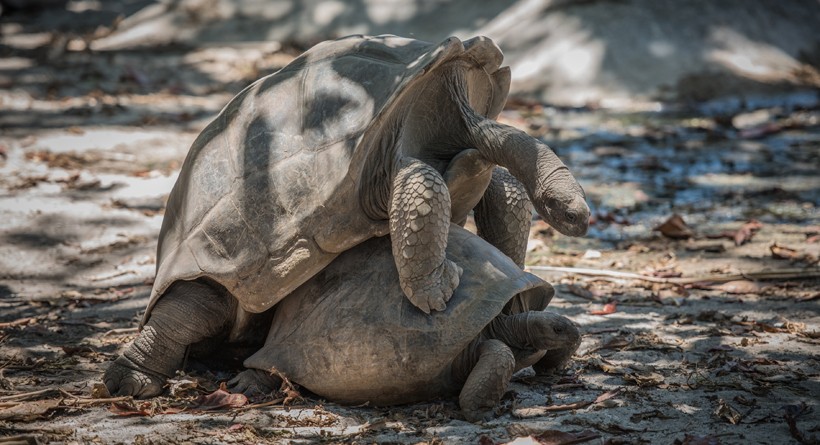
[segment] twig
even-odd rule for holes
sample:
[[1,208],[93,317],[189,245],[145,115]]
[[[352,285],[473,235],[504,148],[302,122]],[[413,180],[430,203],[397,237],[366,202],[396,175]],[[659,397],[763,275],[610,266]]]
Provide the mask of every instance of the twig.
[[35,443],[41,443],[38,439],[42,436],[38,434],[28,434],[26,435],[20,435],[0,437],[0,444],[7,445],[25,445]]
[[555,412],[580,409],[595,405],[612,398],[619,394],[621,388],[603,393],[594,400],[581,401],[569,404],[561,405],[543,406],[517,409],[513,412],[514,417],[523,418],[539,417],[551,412]]
[[71,405],[89,406],[112,403],[128,401],[134,398],[131,396],[127,396],[107,398],[100,398],[96,399],[90,398],[78,398],[75,396],[71,396],[72,400],[70,402]]
[[0,322],[0,329],[17,326],[30,324],[36,321],[36,317],[29,317],[7,322]]
[[111,335],[118,335],[134,333],[138,332],[140,330],[136,327],[133,327],[129,328],[120,328],[112,329],[108,331],[103,334],[103,337]]
[[284,402],[285,398],[278,398],[270,401],[254,404],[248,405],[241,407],[235,409],[238,411],[243,411],[253,409],[266,407],[280,404]]
[[55,388],[49,388],[47,389],[39,390],[26,393],[22,393],[13,395],[4,396],[0,397],[0,402],[12,402],[10,401],[18,402],[52,392],[59,390]]
[[706,275],[690,277],[681,277],[665,278],[648,276],[636,273],[597,269],[566,267],[542,266],[526,266],[526,269],[540,276],[539,272],[560,272],[579,275],[639,280],[656,283],[685,285],[706,282],[726,282],[745,279],[756,280],[797,279],[806,279],[820,277],[820,269],[786,269],[770,271],[758,271],[724,275]]

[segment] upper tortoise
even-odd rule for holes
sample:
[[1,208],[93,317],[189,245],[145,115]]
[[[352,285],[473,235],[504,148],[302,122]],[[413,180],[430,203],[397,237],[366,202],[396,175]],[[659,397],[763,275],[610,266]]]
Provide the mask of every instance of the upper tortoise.
[[[463,42],[454,37],[437,44],[393,36],[352,36],[314,46],[281,70],[254,83],[234,97],[193,143],[168,201],[159,241],[156,277],[144,323],[159,298],[174,298],[176,283],[196,281],[217,289],[224,288],[240,307],[237,318],[267,310],[329,264],[340,253],[370,238],[389,234],[401,288],[412,304],[425,312],[443,309],[458,284],[461,269],[445,257],[449,223],[462,222],[474,207],[479,233],[521,264],[529,219],[529,199],[542,217],[560,232],[574,236],[586,233],[589,213],[583,190],[549,147],[519,130],[494,121],[505,103],[510,81],[510,68],[500,66],[503,56],[494,42],[480,36]],[[120,358],[108,375],[144,374],[163,375],[179,364],[148,367],[144,360]],[[161,391],[154,383],[122,391],[147,396]],[[509,237],[511,214],[520,222]]]

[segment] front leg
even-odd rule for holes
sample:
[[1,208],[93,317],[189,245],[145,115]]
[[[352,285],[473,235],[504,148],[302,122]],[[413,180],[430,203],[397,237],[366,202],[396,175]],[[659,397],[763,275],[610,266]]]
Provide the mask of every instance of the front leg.
[[440,174],[427,164],[412,158],[405,158],[400,161],[399,169],[392,183],[392,196],[390,206],[390,231],[393,255],[398,270],[401,288],[412,303],[427,314],[432,310],[443,310],[459,282],[462,269],[444,256],[451,216],[451,205],[449,192]]
[[532,205],[523,185],[504,168],[496,167],[492,174],[492,178],[482,198],[474,210],[474,214],[478,235],[487,241],[513,260],[520,267],[524,266],[527,245],[532,216]]
[[161,393],[166,379],[172,377],[181,366],[188,346],[216,335],[224,330],[228,325],[235,309],[235,300],[219,292],[210,285],[194,281],[179,281],[171,286],[155,305],[150,317],[137,338],[106,370],[103,380],[110,393],[116,396],[132,396],[141,398],[153,397]]

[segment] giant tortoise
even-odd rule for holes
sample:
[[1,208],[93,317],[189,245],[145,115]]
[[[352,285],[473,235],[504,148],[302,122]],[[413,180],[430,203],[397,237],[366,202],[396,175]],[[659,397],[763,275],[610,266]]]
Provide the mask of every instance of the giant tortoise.
[[[191,320],[207,319],[225,305],[238,304],[236,332],[241,332],[242,320],[270,308],[325,267],[342,252],[370,238],[389,234],[401,288],[412,304],[424,312],[443,310],[459,280],[460,269],[444,255],[450,221],[462,222],[475,206],[478,231],[508,254],[523,261],[522,246],[529,220],[529,204],[521,193],[509,193],[523,187],[538,213],[558,231],[573,236],[586,232],[589,212],[582,188],[547,145],[521,131],[494,121],[506,99],[510,78],[509,68],[501,68],[502,54],[492,41],[481,36],[462,42],[454,37],[437,44],[392,36],[352,36],[314,46],[281,70],[257,81],[237,95],[193,143],[169,198],[159,238],[156,279],[142,325],[149,321],[157,302],[193,293],[200,296],[175,323],[199,329]],[[149,396],[159,393],[162,379],[179,366],[183,352],[155,348],[157,343],[179,343],[183,337],[169,338],[169,330],[143,331],[136,344],[110,366],[105,378],[116,393]],[[191,338],[200,338],[210,333],[203,329]],[[510,237],[510,214],[516,220]]]

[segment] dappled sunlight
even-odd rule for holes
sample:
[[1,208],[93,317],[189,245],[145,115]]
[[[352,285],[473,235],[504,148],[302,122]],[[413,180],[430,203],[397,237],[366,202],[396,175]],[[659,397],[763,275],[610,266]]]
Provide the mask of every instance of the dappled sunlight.
[[820,74],[815,69],[800,62],[780,48],[771,44],[760,41],[755,41],[735,30],[724,26],[716,26],[709,33],[709,40],[715,44],[716,48],[707,50],[706,58],[733,73],[751,79],[767,83],[788,82],[798,82],[799,70],[805,70],[814,73],[815,82],[820,82]]
[[[444,1],[342,0],[131,0],[127,2],[70,0],[65,8],[4,10],[0,23],[0,429],[30,441],[121,441],[277,443],[287,440],[378,443],[463,442],[499,445],[515,439],[536,443],[541,434],[586,431],[607,443],[788,443],[797,433],[816,434],[820,314],[817,309],[820,245],[817,94],[799,89],[818,86],[816,25],[806,11],[816,11],[816,1],[729,0],[719,6],[707,0],[564,1],[560,0]],[[459,46],[446,38],[452,35],[464,39],[486,34],[506,55],[501,65],[511,67],[514,95],[499,119],[550,145],[583,186],[592,212],[586,237],[565,237],[537,217],[532,222],[526,261],[533,273],[555,285],[556,295],[547,308],[576,322],[585,337],[567,369],[543,376],[528,367],[517,373],[490,422],[466,423],[454,397],[410,405],[345,407],[294,387],[254,399],[247,405],[190,411],[197,396],[213,393],[255,349],[221,345],[209,363],[192,354],[182,373],[170,379],[167,395],[143,402],[109,397],[99,387],[103,369],[135,336],[155,279],[157,241],[169,194],[192,142],[236,147],[233,158],[190,156],[211,175],[187,175],[180,184],[255,181],[222,210],[232,225],[219,232],[227,252],[237,246],[266,247],[250,237],[249,225],[266,236],[277,230],[320,229],[326,252],[349,247],[352,237],[337,235],[354,224],[327,224],[332,215],[287,226],[259,210],[267,206],[323,206],[336,196],[345,215],[360,207],[349,187],[347,171],[388,174],[359,161],[357,132],[374,119],[389,127],[402,120],[407,142],[418,135],[447,135],[456,122],[438,84],[428,98],[409,86],[406,102],[390,109],[396,116],[373,117],[409,76]],[[371,61],[361,72],[320,47],[303,58],[298,55],[320,41],[353,33],[392,34],[422,40],[350,37],[336,44]],[[472,41],[473,54],[490,74],[501,58],[486,41]],[[357,366],[379,368],[387,356],[355,357]],[[210,205],[203,193],[194,195],[179,213]],[[396,140],[384,137],[373,150],[395,147]],[[292,250],[306,256],[308,241],[299,240]],[[196,137],[225,107],[224,119]],[[761,99],[752,92],[793,92]],[[229,106],[231,97],[263,78]],[[491,90],[474,84],[470,93]],[[287,262],[265,264],[275,271]]]

